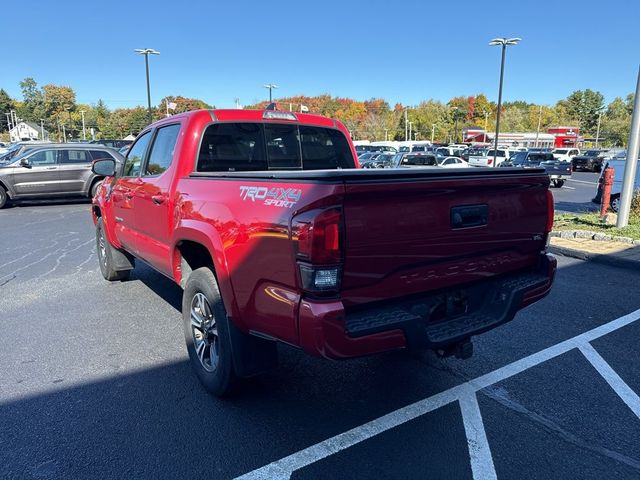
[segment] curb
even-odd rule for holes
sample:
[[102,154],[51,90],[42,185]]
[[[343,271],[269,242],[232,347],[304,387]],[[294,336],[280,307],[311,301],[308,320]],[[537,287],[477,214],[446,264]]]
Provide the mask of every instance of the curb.
[[627,269],[640,269],[640,261],[609,254],[599,254],[558,246],[549,245],[548,250],[554,254],[579,259],[585,261],[590,261],[596,263]]
[[566,239],[587,239],[597,241],[611,241],[629,244],[636,246],[640,246],[640,240],[635,240],[629,237],[608,235],[604,233],[584,230],[561,230],[557,231],[552,231],[549,235],[550,237],[554,237]]

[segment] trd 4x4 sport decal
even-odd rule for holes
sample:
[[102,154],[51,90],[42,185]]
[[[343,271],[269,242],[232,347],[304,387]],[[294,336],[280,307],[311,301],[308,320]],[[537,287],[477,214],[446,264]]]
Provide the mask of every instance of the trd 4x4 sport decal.
[[243,200],[248,200],[261,202],[265,205],[278,207],[291,208],[300,200],[302,191],[300,189],[276,187],[272,188],[252,186],[240,186],[240,195]]

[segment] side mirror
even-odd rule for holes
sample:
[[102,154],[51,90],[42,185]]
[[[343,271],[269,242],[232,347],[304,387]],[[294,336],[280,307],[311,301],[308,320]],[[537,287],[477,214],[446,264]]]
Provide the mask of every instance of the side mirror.
[[116,162],[112,159],[101,159],[93,162],[92,167],[92,172],[97,175],[105,177],[108,176],[115,176],[116,171],[115,166],[116,168]]
[[19,163],[20,166],[30,168],[31,166],[27,158],[22,158]]

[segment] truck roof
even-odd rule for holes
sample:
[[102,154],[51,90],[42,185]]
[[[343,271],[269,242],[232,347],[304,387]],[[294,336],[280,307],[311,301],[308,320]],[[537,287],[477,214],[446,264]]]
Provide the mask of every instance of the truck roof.
[[212,121],[242,121],[265,122],[287,122],[337,128],[344,128],[340,122],[330,118],[315,114],[292,112],[277,110],[225,109],[213,109],[209,110],[196,110],[178,114],[159,120],[153,124],[161,124],[168,123],[178,118],[192,117],[204,115],[209,115]]

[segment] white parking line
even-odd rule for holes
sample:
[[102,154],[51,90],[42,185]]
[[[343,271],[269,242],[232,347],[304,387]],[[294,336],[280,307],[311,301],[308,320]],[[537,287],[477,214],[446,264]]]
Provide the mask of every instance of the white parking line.
[[470,390],[467,395],[462,395],[459,400],[467,440],[473,479],[493,480],[497,479],[492,457],[476,395],[474,391]]
[[[462,409],[466,411],[472,435],[487,443],[477,452],[469,453],[474,479],[479,480],[486,478],[484,468],[488,469],[489,462],[493,470],[493,463],[478,408],[476,419],[473,412],[477,405],[477,399],[470,397],[470,392],[474,393],[577,348],[584,352],[589,350],[589,342],[637,321],[640,317],[640,309],[624,316],[533,354],[486,374],[420,401],[414,403],[318,443],[237,478],[241,480],[288,480],[293,472],[393,428],[433,411],[454,401],[459,401]],[[635,408],[633,395],[638,396],[619,378],[619,382],[612,380],[615,385],[614,390],[623,392]],[[618,375],[611,370],[607,374],[611,379]],[[595,362],[602,368],[602,362],[609,368],[603,358],[601,362]],[[480,430],[482,426],[482,434],[473,433]],[[620,387],[620,381],[628,390]],[[469,438],[469,432],[465,424],[465,430]],[[475,461],[477,471],[473,466]]]
[[564,188],[564,189],[575,190],[577,189],[574,187],[570,187],[565,185]]
[[616,393],[633,412],[640,419],[640,398],[610,366],[598,352],[590,344],[586,344],[580,347],[580,350],[587,359],[600,374]]
[[570,178],[569,177],[568,181],[578,183],[593,185],[598,185],[598,182],[593,182],[581,180],[578,180]]

